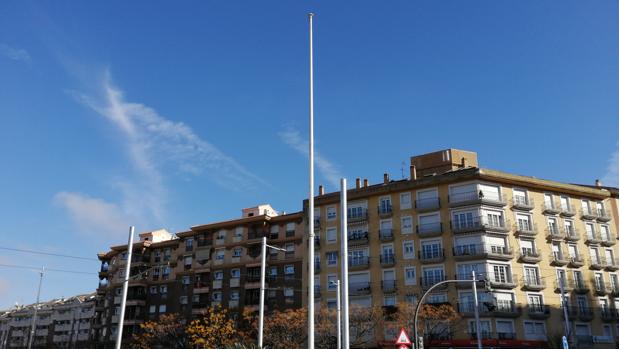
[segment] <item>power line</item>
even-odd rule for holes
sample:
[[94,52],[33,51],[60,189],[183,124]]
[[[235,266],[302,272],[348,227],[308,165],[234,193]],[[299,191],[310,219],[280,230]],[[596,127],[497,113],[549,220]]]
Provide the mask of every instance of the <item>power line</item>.
[[[47,268],[45,268],[45,271],[60,272],[66,273],[81,274],[93,275],[97,275],[97,273],[93,272],[77,271],[61,269]],[[24,269],[36,271],[40,271],[43,269],[36,267],[18,265],[4,264],[0,264],[0,267],[3,267],[19,269]]]
[[59,257],[77,259],[83,260],[94,261],[100,261],[97,259],[88,257],[76,256],[64,254],[47,252],[16,248],[0,246],[0,250],[5,250],[17,252],[35,254]]

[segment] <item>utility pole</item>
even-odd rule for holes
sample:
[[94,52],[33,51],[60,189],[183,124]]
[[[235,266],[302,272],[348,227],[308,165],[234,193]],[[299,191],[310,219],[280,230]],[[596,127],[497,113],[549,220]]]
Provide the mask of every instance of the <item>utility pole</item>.
[[474,270],[472,272],[472,285],[473,289],[474,303],[475,311],[474,311],[476,323],[477,333],[477,341],[478,349],[482,349],[482,337],[480,321],[479,314],[479,307],[477,294],[476,279],[476,274]]
[[568,307],[567,300],[564,293],[564,279],[566,276],[565,272],[560,278],[559,276],[559,282],[561,297],[561,303],[563,308],[564,318],[564,328],[565,336],[569,341],[571,338],[571,334],[568,315]]
[[314,275],[314,241],[315,237],[314,226],[314,111],[313,60],[313,13],[308,13],[309,21],[309,200],[308,215],[309,219],[308,226],[309,233],[308,250],[308,307],[308,349],[314,349],[314,282],[315,284]]
[[123,328],[124,324],[124,320],[126,303],[129,283],[130,274],[132,257],[133,242],[134,236],[134,226],[131,226],[129,230],[130,230],[128,242],[128,252],[124,279],[120,311],[115,348],[117,349],[121,349]]
[[29,340],[28,339],[28,344],[27,349],[31,349],[35,335],[36,329],[36,320],[37,314],[40,298],[40,294],[42,282],[43,277],[45,268],[43,267],[39,273],[40,278],[38,288],[36,302],[33,312],[32,322]]
[[342,349],[349,349],[349,301],[348,268],[348,241],[347,218],[347,187],[346,178],[342,178],[340,185],[340,199],[341,239],[340,237],[341,245],[341,286],[342,318]]
[[266,285],[266,257],[267,247],[273,249],[280,251],[286,251],[285,249],[269,245],[267,245],[267,238],[263,235],[262,242],[261,274],[260,287],[260,295],[259,318],[258,348],[263,348],[264,316],[264,305]]

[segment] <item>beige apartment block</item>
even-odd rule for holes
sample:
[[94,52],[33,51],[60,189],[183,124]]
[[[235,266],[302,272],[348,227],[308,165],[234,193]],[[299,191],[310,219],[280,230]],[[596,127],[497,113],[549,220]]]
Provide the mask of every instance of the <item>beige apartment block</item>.
[[[564,314],[561,304],[560,283],[564,285],[568,318],[575,344],[579,348],[614,348],[619,332],[619,263],[616,244],[619,214],[616,189],[563,183],[478,167],[477,153],[451,149],[442,151],[411,157],[410,179],[392,180],[385,173],[383,183],[369,185],[367,181],[356,180],[353,188],[348,190],[348,250],[350,303],[364,306],[381,305],[388,309],[406,302],[415,303],[429,286],[446,279],[471,280],[473,270],[491,289],[486,291],[483,283],[479,284],[481,331],[475,328],[472,283],[452,285],[431,294],[426,300],[430,303],[450,303],[462,316],[466,328],[434,340],[433,345],[439,347],[475,347],[477,332],[481,335],[486,347],[543,347],[550,337],[563,334]],[[336,292],[328,283],[340,278],[340,192],[324,193],[321,188],[315,198],[316,266],[315,293],[318,306],[335,306]],[[374,346],[393,347],[395,332],[386,327],[376,332]],[[307,199],[304,205],[307,218]]]

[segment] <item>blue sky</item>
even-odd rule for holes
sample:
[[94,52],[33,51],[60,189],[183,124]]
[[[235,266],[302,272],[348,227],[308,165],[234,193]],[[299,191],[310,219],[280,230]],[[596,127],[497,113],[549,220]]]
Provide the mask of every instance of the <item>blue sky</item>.
[[[279,210],[298,211],[306,194],[306,162],[303,152],[307,138],[307,12],[315,11],[316,112],[317,181],[333,191],[338,177],[366,177],[375,184],[386,170],[395,178],[401,178],[401,163],[411,155],[451,147],[477,151],[483,167],[569,182],[591,183],[597,178],[619,186],[619,20],[619,4],[615,1],[447,1],[333,2],[303,1],[281,2],[196,1],[173,3],[145,1],[69,2],[47,1],[5,1],[0,3],[0,213],[0,246],[91,256],[125,240],[127,226],[134,223],[139,231],[163,227],[175,232],[197,224],[237,217],[241,208],[267,202]],[[37,276],[34,272],[0,267],[0,308],[34,300]],[[97,276],[49,273],[42,288],[43,300],[96,289]],[[0,251],[0,263],[95,271],[98,263]]]

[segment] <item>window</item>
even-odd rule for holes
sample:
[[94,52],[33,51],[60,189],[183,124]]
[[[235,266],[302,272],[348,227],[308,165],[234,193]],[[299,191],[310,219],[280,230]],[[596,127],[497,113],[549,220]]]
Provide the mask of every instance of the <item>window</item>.
[[243,229],[242,227],[238,227],[235,229],[234,236],[235,238],[242,239],[243,233]]
[[169,248],[165,248],[167,249],[164,249],[164,259],[162,260],[166,261],[169,261],[171,258],[171,250]]
[[403,241],[403,258],[406,259],[413,259],[415,258],[415,254],[414,241]]
[[149,313],[152,314],[154,314],[156,311],[156,305],[150,305],[149,309]]
[[216,236],[216,240],[220,240],[221,241],[225,240],[226,232],[225,230],[221,230],[219,231],[218,231]]
[[401,228],[402,234],[411,234],[413,231],[413,226],[412,217],[410,216],[403,216],[405,217],[401,217]]
[[327,302],[327,307],[330,309],[336,309],[337,307],[337,300],[335,299],[328,299]]
[[115,290],[115,294],[117,295],[121,295],[122,293],[122,289],[120,288],[116,288]]
[[294,296],[294,292],[293,288],[286,287],[285,289],[284,287],[284,296],[287,297],[292,297]]
[[407,303],[412,304],[416,304],[418,299],[416,295],[408,294],[405,297]]
[[231,269],[231,278],[240,278],[240,269],[236,268],[235,269]]
[[327,259],[327,263],[329,266],[333,266],[337,265],[337,252],[333,251],[334,252],[327,252],[326,255]]
[[437,212],[436,214],[424,215],[418,217],[418,232],[421,234],[425,233],[440,232],[441,228],[440,216]]
[[558,219],[549,217],[548,220],[548,227],[551,234],[555,235],[559,233],[558,229],[557,220]]
[[286,255],[294,255],[295,250],[295,246],[294,243],[288,243],[285,245]]
[[565,196],[561,196],[560,199],[561,209],[565,212],[569,212],[571,207],[570,204],[569,197]]
[[447,295],[444,293],[433,293],[428,295],[428,300],[427,302],[431,304],[442,303],[446,303],[447,301]]
[[534,240],[528,240],[522,239],[520,240],[521,254],[524,256],[531,256],[535,255],[535,249]]
[[186,275],[182,277],[182,284],[185,285],[189,285],[191,282],[191,277]]
[[336,290],[337,288],[336,281],[337,283],[337,275],[333,274],[329,274],[327,278],[327,284],[328,290]]
[[394,296],[385,296],[384,299],[384,306],[395,306],[396,304],[396,297]]
[[222,299],[222,293],[220,292],[213,292],[212,297],[213,301],[221,301]]
[[327,220],[332,220],[336,219],[337,216],[336,211],[336,207],[334,206],[330,206],[328,207],[327,208]]
[[157,294],[157,286],[150,286],[150,294]]
[[601,225],[600,228],[600,229],[602,240],[607,241],[612,241],[612,238],[610,232],[609,227],[605,225]]
[[548,209],[550,209],[554,208],[554,204],[553,195],[551,194],[546,193],[545,195],[544,193],[544,207]]
[[364,207],[358,204],[353,206],[352,205],[348,207],[348,212],[347,212],[349,220],[350,219],[363,218],[364,214]]
[[161,285],[159,289],[160,293],[163,294],[167,294],[167,285]]
[[239,300],[239,291],[232,291],[230,294],[230,300]]
[[327,235],[327,241],[328,243],[332,243],[337,241],[337,232],[336,228],[328,228],[326,233]]
[[188,297],[186,296],[181,296],[179,299],[180,304],[188,304]]
[[405,273],[405,284],[408,285],[416,285],[416,268],[411,266],[410,267],[406,267],[404,271]]
[[293,277],[294,277],[295,271],[294,265],[286,265],[284,268],[284,274],[285,274],[287,279]]
[[242,248],[234,248],[233,251],[233,257],[237,258],[240,257],[241,257],[242,253]]
[[276,276],[278,275],[278,271],[276,266],[271,266],[273,267],[270,267],[269,271],[269,275],[272,276]]
[[214,274],[214,279],[217,280],[223,280],[223,271],[215,271]]
[[514,204],[526,205],[528,204],[527,199],[527,194],[525,190],[519,189],[514,189],[513,192],[513,198]]
[[187,238],[185,242],[186,251],[192,251],[193,249],[193,238]]
[[511,275],[509,266],[505,265],[491,265],[492,269],[491,269],[493,273],[490,276],[491,280],[492,280],[498,283],[506,283],[511,282]]
[[384,197],[379,199],[379,209],[380,213],[386,213],[391,212],[392,208],[391,202],[391,198],[389,197]]
[[411,200],[411,194],[407,192],[408,193],[401,193],[400,196],[400,209],[409,209],[412,207]]
[[529,215],[521,214],[517,213],[516,216],[518,228],[519,231],[533,231],[532,227],[531,218]]
[[524,321],[524,327],[525,339],[530,340],[547,340],[547,337],[544,322],[538,321]]
[[286,232],[287,234],[292,233],[293,235],[295,230],[296,224],[293,222],[289,222],[291,223],[287,223],[286,228]]
[[225,254],[225,250],[221,249],[216,251],[216,260],[224,260]]
[[438,258],[442,256],[442,245],[440,240],[435,240],[431,241],[421,241],[421,259],[433,259]]
[[166,306],[167,305],[163,304],[159,306],[159,313],[165,313],[166,311]]
[[184,263],[185,267],[191,267],[192,263],[192,256],[185,256],[184,259]]

